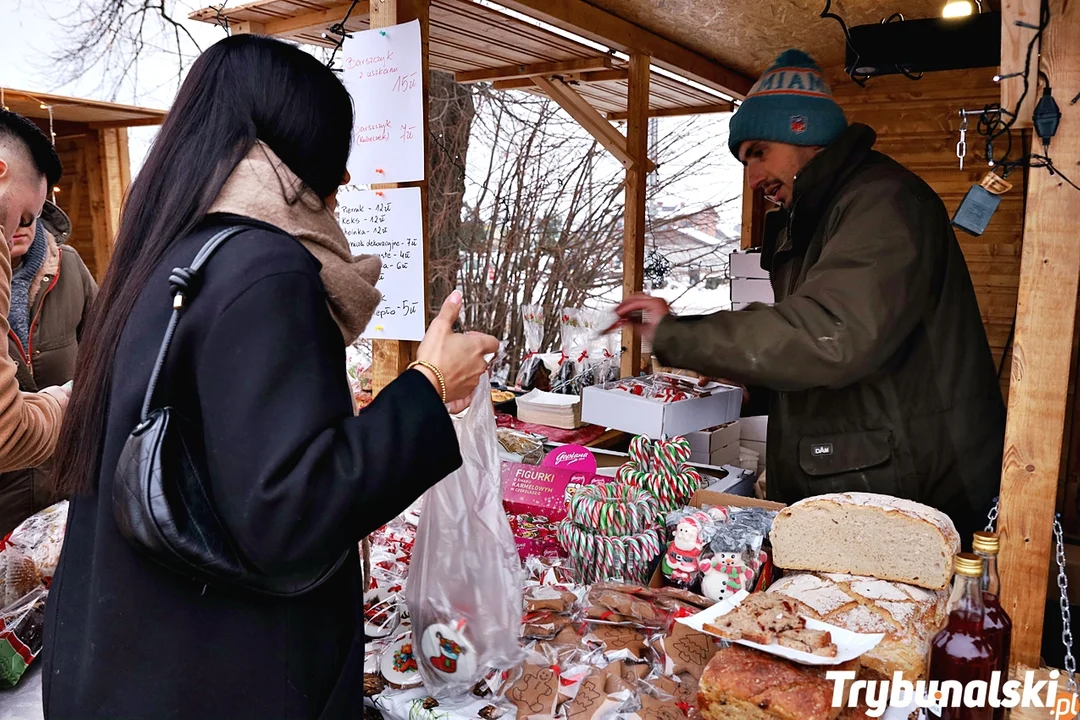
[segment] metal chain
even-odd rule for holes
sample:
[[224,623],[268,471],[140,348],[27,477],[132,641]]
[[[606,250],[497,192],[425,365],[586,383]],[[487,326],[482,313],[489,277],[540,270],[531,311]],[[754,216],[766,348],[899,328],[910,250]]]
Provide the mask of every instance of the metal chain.
[[[1058,567],[1057,583],[1060,592],[1059,603],[1062,621],[1062,641],[1065,652],[1064,662],[1068,680],[1067,684],[1069,691],[1075,694],[1080,691],[1076,678],[1076,662],[1073,653],[1073,638],[1071,628],[1071,614],[1068,593],[1068,578],[1066,572],[1066,559],[1062,525],[1059,514],[1055,516],[1053,527],[1056,559]],[[994,532],[998,515],[1000,498],[996,498],[988,516],[987,532]]]
[[961,112],[962,119],[960,129],[960,139],[956,147],[956,154],[959,160],[959,166],[962,171],[964,167],[964,159],[967,153],[966,135],[968,124],[967,116],[962,110]]
[[994,533],[999,510],[999,504],[1000,498],[995,498],[991,509],[988,515],[988,522],[985,531]]
[[1079,690],[1075,676],[1076,668],[1076,662],[1072,651],[1073,643],[1071,628],[1071,615],[1068,597],[1068,579],[1066,573],[1066,560],[1062,526],[1060,522],[1060,515],[1056,515],[1053,527],[1056,546],[1056,558],[1059,570],[1057,580],[1060,593],[1059,601],[1062,619],[1062,640],[1065,650],[1065,669],[1067,674],[1069,691],[1075,694]]

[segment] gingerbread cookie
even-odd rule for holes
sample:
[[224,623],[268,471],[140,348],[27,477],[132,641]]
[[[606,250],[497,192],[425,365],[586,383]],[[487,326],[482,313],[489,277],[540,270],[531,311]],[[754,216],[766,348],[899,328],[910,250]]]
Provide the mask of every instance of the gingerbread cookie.
[[673,627],[670,634],[662,640],[661,644],[666,657],[665,666],[665,674],[674,675],[685,672],[699,680],[706,665],[718,649],[715,641],[709,636],[693,629],[682,623],[676,622]]
[[558,700],[559,680],[555,672],[551,667],[527,664],[522,667],[522,675],[507,691],[506,698],[517,707],[519,720],[536,715],[553,715]]
[[678,706],[674,700],[666,701],[658,699],[643,693],[640,697],[641,708],[636,714],[643,720],[686,720],[684,713]]
[[634,627],[610,625],[596,625],[585,639],[589,643],[600,645],[609,654],[627,650],[634,658],[641,659],[645,650],[645,636]]

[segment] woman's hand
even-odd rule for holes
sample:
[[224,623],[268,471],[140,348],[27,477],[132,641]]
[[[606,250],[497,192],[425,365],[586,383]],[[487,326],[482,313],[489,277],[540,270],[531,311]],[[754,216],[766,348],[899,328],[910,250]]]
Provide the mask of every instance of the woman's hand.
[[[467,408],[481,376],[487,371],[488,363],[484,356],[497,352],[499,344],[496,338],[480,333],[454,333],[452,327],[460,312],[462,301],[461,293],[455,291],[445,300],[438,316],[432,321],[417,352],[417,360],[432,364],[442,372],[446,391],[446,401],[451,412],[457,413]],[[435,373],[422,366],[417,366],[439,391],[440,385]]]

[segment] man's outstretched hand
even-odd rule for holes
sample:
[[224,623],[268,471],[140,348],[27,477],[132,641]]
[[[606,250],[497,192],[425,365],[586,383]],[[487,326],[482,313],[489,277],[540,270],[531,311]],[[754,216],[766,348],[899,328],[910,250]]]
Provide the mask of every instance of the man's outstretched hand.
[[636,294],[622,301],[616,310],[619,320],[606,331],[610,332],[629,325],[633,325],[638,327],[643,338],[650,343],[654,341],[657,328],[662,319],[671,314],[670,306],[664,299],[650,296],[645,294]]

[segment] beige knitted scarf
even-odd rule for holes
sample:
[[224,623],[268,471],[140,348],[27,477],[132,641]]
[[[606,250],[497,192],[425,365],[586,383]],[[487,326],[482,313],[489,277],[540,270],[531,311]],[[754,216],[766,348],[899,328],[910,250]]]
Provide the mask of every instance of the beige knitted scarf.
[[381,271],[381,258],[371,255],[353,256],[346,238],[330,209],[262,142],[257,142],[235,168],[209,212],[230,213],[249,217],[271,224],[292,235],[321,263],[321,278],[326,290],[329,308],[343,335],[347,344],[354,342],[364,330],[381,300],[381,295],[375,287]]

